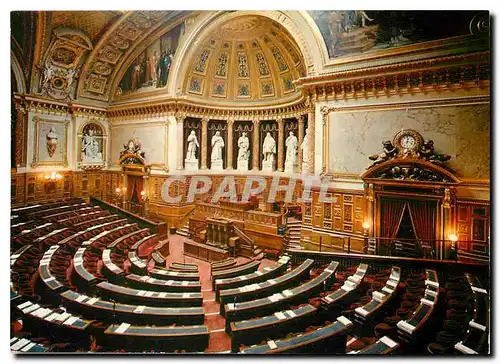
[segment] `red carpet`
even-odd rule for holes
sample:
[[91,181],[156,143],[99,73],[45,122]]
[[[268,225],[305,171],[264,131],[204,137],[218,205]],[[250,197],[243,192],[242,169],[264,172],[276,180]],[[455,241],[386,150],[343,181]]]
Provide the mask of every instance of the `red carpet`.
[[[214,300],[216,293],[212,291],[211,280],[211,272],[210,263],[192,257],[184,256],[183,251],[183,243],[187,238],[175,234],[169,236],[169,243],[170,253],[166,260],[166,267],[169,267],[172,262],[189,263],[193,263],[198,265],[203,296],[203,305],[205,313],[205,325],[207,325],[210,331],[209,345],[205,352],[210,353],[224,352],[230,350],[231,344],[230,336],[224,331],[225,325],[225,318],[219,314],[219,303]],[[271,265],[275,262],[267,259],[262,259],[259,270]],[[249,261],[248,258],[237,257],[237,265]]]

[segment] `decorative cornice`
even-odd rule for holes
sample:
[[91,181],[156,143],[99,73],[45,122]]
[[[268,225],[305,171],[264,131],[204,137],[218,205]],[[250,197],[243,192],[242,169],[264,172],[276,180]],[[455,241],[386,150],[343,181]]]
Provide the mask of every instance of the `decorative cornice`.
[[226,120],[230,118],[234,120],[251,120],[255,119],[264,120],[275,120],[280,117],[287,118],[298,117],[307,112],[304,102],[298,102],[289,106],[278,105],[273,107],[259,108],[235,108],[231,109],[225,108],[215,108],[207,106],[202,106],[189,103],[182,99],[172,99],[167,101],[142,103],[134,105],[128,105],[112,106],[107,109],[109,119],[129,119],[134,118],[140,115],[143,117],[165,114],[178,115],[184,117],[192,117],[201,118],[206,117],[217,120]]
[[481,88],[489,87],[490,81],[490,52],[486,51],[410,62],[338,72],[302,78],[295,81],[297,88],[301,89],[304,95],[316,101],[352,98],[362,98],[377,97],[384,95],[412,93],[446,90]]
[[44,114],[55,114],[64,115],[69,114],[76,116],[101,120],[105,119],[107,115],[106,109],[89,105],[82,104],[77,102],[73,103],[62,102],[37,96],[20,94],[14,94],[14,100],[16,104],[22,104],[27,110]]

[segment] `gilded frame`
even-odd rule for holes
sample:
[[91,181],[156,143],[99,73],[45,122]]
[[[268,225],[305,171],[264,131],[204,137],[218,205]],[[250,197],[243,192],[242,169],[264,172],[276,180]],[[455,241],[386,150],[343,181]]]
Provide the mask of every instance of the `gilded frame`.
[[[34,142],[33,159],[31,165],[32,168],[35,168],[39,166],[57,166],[68,167],[68,138],[69,120],[59,120],[43,119],[36,116],[32,118],[34,125]],[[39,161],[39,147],[40,149],[39,141],[40,127],[41,123],[56,124],[64,124],[64,142],[62,147],[63,149],[63,156],[62,161]]]

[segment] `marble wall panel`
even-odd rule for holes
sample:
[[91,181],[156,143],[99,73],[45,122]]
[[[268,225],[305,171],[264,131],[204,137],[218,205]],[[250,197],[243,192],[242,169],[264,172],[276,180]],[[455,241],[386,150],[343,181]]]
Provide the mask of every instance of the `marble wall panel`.
[[392,140],[395,134],[403,129],[413,129],[420,133],[424,139],[433,139],[436,152],[452,155],[449,165],[455,172],[457,176],[464,178],[471,178],[488,179],[490,171],[490,118],[489,105],[481,104],[480,105],[444,106],[408,109],[399,109],[378,111],[340,112],[330,113],[329,118],[330,127],[329,144],[329,172],[352,173],[363,173],[366,167],[370,165],[368,156],[381,152],[381,143],[385,140]]

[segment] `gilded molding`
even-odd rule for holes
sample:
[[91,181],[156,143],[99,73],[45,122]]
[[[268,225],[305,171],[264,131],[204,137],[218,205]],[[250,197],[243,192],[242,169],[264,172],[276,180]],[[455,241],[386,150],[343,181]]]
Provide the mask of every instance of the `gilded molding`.
[[[68,136],[69,138],[68,131],[70,122],[67,120],[60,120],[42,119],[36,116],[32,120],[34,124],[34,140],[33,159],[31,165],[32,168],[35,168],[39,166],[57,166],[68,167]],[[39,124],[40,122],[55,123],[64,124],[65,129],[64,134],[63,156],[63,160],[54,162],[50,161],[39,161]]]
[[365,68],[356,70],[338,72],[302,78],[295,81],[296,86],[306,95],[317,101],[322,101],[344,99],[378,97],[382,95],[398,95],[402,94],[450,90],[480,88],[488,88],[490,84],[489,58],[491,52],[478,52],[468,54],[436,58],[411,62],[398,63],[386,66]]

